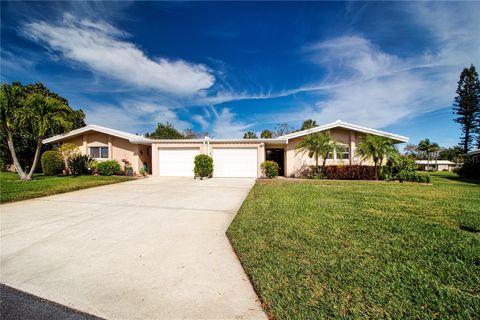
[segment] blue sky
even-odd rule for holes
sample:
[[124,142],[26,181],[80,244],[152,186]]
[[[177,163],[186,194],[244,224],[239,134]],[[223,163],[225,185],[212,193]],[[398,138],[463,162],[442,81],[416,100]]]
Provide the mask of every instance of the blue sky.
[[85,109],[87,122],[136,133],[152,131],[158,122],[171,122],[180,130],[192,128],[215,137],[241,137],[245,131],[260,131],[284,121],[297,128],[305,118],[313,118],[321,125],[338,119],[407,136],[415,143],[426,137],[445,146],[456,145],[461,131],[454,123],[451,108],[459,75],[463,67],[473,64],[480,68],[480,3],[470,2],[307,2],[303,3],[275,2],[216,3],[200,2],[124,2],[1,2],[1,80],[6,83],[16,80],[26,83],[40,81],[69,100],[71,107]]

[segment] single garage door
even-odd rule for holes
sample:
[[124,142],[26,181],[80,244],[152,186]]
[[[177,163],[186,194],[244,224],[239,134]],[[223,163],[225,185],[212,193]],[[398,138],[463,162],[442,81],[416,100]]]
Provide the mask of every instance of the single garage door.
[[257,148],[213,148],[214,173],[213,174],[214,177],[257,177]]
[[199,148],[159,148],[159,176],[193,176],[194,162],[194,157],[199,154]]

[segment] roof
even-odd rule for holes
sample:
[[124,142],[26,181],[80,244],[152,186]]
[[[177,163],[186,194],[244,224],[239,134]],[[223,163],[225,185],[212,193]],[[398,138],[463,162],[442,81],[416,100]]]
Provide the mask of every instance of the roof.
[[416,160],[414,161],[418,164],[425,164],[426,166],[427,162],[429,165],[434,165],[436,163],[440,165],[453,165],[457,164],[453,162],[448,160],[429,160],[431,161],[423,160]]
[[467,155],[475,155],[480,154],[480,149],[475,149],[467,153]]
[[153,143],[198,143],[202,142],[217,143],[273,143],[284,144],[288,141],[285,139],[276,138],[268,139],[246,139],[242,138],[238,139],[217,139],[206,137],[202,139],[151,139],[150,141]]
[[137,135],[117,130],[96,125],[91,124],[81,128],[73,130],[67,133],[51,137],[43,140],[42,143],[46,144],[51,143],[58,142],[64,140],[68,138],[74,137],[90,131],[94,131],[103,133],[128,140],[132,143],[137,144],[150,144],[151,140],[142,136]]
[[318,126],[313,128],[292,133],[278,137],[281,139],[291,139],[302,136],[317,132],[324,131],[335,128],[342,128],[364,133],[369,134],[386,137],[392,139],[395,143],[399,143],[408,142],[409,138],[404,136],[399,135],[374,129],[356,125],[341,121],[340,119],[336,121],[325,125]]

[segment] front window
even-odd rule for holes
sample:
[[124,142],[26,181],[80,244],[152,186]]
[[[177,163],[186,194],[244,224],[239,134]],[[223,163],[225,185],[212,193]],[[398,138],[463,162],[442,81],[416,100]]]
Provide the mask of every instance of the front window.
[[337,151],[337,158],[339,159],[348,160],[349,158],[349,146],[342,146],[342,148]]
[[90,155],[92,158],[99,159],[108,159],[108,153],[109,155],[108,148],[109,147],[90,147]]

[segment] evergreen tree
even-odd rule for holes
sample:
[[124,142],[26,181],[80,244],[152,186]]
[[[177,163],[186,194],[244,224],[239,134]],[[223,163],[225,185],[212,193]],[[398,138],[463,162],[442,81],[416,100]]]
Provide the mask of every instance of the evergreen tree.
[[180,132],[176,129],[175,129],[173,125],[167,122],[166,124],[160,123],[157,124],[157,127],[154,132],[150,133],[148,133],[145,135],[147,138],[158,139],[182,139],[186,137]]
[[267,129],[266,129],[262,131],[261,134],[261,138],[268,139],[272,138],[272,136],[273,136],[271,131]]
[[[454,121],[460,124],[462,128],[462,136],[459,145],[463,148],[463,152],[467,153],[471,146],[475,134],[480,135],[480,129],[479,125],[480,119],[480,82],[475,68],[472,64],[469,68],[464,68],[460,76],[458,83],[458,87],[456,91],[457,95],[453,107],[454,113],[459,116]],[[480,143],[480,138],[477,136],[477,143]]]
[[313,128],[318,126],[315,120],[312,119],[308,119],[303,122],[301,127],[300,130],[301,131]]
[[258,138],[256,134],[254,132],[250,131],[248,132],[246,132],[243,137],[243,139],[256,139]]

